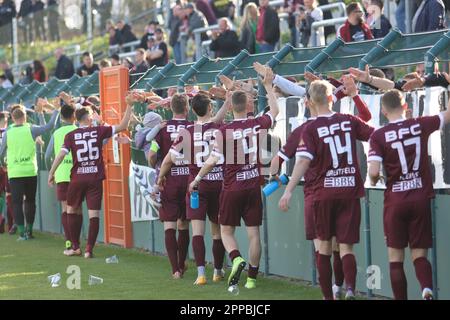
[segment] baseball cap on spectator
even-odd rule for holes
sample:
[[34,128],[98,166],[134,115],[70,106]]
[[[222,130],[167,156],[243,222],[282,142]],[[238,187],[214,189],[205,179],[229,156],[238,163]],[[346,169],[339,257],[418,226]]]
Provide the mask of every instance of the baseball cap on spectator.
[[143,124],[144,126],[148,128],[152,128],[162,122],[162,118],[159,114],[149,111],[151,112],[146,113],[144,117]]
[[154,34],[149,34],[147,37],[147,42],[151,41],[155,41],[155,39]]
[[158,28],[155,29],[155,33],[163,33],[163,30],[162,29],[158,27]]

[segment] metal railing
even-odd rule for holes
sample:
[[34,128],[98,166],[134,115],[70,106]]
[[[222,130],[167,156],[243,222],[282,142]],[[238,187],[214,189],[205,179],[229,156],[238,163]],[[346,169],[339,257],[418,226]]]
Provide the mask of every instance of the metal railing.
[[131,51],[133,51],[137,48],[138,48],[141,42],[141,40],[137,40],[129,42],[128,42],[121,45],[115,45],[109,46],[109,51],[108,49],[109,56],[110,56],[115,53],[118,53],[124,49],[129,48],[131,48]]
[[325,45],[324,41],[320,41],[322,40],[318,31],[318,29],[323,27],[330,26],[335,26],[342,25],[347,19],[347,17],[339,17],[341,18],[336,18],[314,22],[311,26],[311,30],[312,46],[314,47],[318,46]]

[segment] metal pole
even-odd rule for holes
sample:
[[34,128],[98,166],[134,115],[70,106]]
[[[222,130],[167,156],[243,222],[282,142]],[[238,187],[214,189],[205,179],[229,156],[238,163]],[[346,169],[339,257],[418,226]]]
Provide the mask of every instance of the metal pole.
[[432,267],[433,291],[433,295],[436,300],[438,299],[438,279],[437,274],[438,276],[437,269],[437,251],[436,230],[436,199],[432,199],[432,246],[433,244],[432,251]]
[[194,32],[195,46],[195,56],[193,60],[194,62],[202,56],[202,47],[201,34],[200,32],[196,32],[195,34]]
[[406,0],[405,3],[405,13],[406,19],[405,23],[406,27],[406,33],[408,34],[412,33],[412,26],[411,5],[411,1]]
[[[18,33],[17,22],[17,18],[13,18],[12,23],[12,52],[13,58],[12,56],[13,64],[14,65],[18,66],[19,61],[18,42]],[[18,76],[18,71],[16,76]],[[19,70],[14,70],[17,71]]]
[[155,233],[154,220],[152,220],[151,223],[151,247],[152,253],[155,253]]
[[[365,194],[365,227],[364,231],[366,236],[365,238],[365,242],[366,264],[366,271],[368,267],[372,265],[371,248],[370,222],[370,200],[369,196],[371,191],[366,189]],[[367,295],[369,299],[373,297],[372,289],[369,288],[368,287]]]
[[264,254],[265,274],[268,275],[269,273],[269,252],[268,243],[269,245],[268,236],[268,222],[267,211],[268,213],[267,207],[267,203],[265,195],[264,194],[262,195],[263,199],[263,244]]
[[93,30],[92,21],[92,9],[91,0],[86,0],[86,5],[87,23],[87,36],[89,43],[89,51],[92,51]]

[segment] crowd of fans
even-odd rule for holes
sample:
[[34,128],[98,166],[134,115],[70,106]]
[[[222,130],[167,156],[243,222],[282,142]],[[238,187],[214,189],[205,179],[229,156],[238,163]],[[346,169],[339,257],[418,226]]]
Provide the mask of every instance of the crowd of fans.
[[[76,73],[80,76],[86,76],[104,67],[122,64],[129,68],[131,74],[141,74],[154,66],[164,66],[172,56],[176,64],[185,62],[182,57],[186,52],[186,43],[189,38],[194,39],[193,30],[217,24],[218,28],[201,34],[202,41],[210,40],[209,48],[216,58],[233,57],[245,48],[251,54],[275,51],[281,40],[279,12],[284,12],[288,14],[287,20],[290,31],[290,42],[301,47],[311,46],[312,31],[311,27],[314,22],[332,18],[330,11],[323,12],[317,7],[333,1],[326,0],[285,0],[284,5],[279,8],[271,7],[269,0],[243,0],[239,9],[241,15],[237,19],[235,2],[226,0],[178,0],[169,12],[167,24],[163,25],[156,20],[151,20],[145,27],[140,38],[133,31],[131,25],[122,20],[115,22],[110,19],[103,21],[104,29],[109,36],[110,56],[96,64],[91,53],[87,52],[82,55],[82,66],[76,70],[71,59],[64,54],[64,50],[60,48],[54,52],[57,63],[55,71],[52,75],[59,79],[68,79]],[[405,33],[405,0],[396,0],[397,6],[395,13],[396,21],[392,23],[384,14],[384,0],[362,0],[350,3],[346,7],[347,20],[337,31],[332,27],[326,27],[319,31],[324,38],[334,32],[347,42],[381,38],[387,35],[394,25]],[[446,28],[446,3],[449,10],[448,0],[411,0],[412,32],[431,31]],[[34,37],[46,39],[45,28],[37,14],[29,15],[32,10],[42,11],[44,4],[39,0],[23,0],[18,13],[16,13],[14,1],[0,0],[0,26],[6,23],[15,16],[21,17],[22,24],[34,24],[24,29],[30,40]],[[36,60],[23,73],[19,82],[25,84],[35,80],[43,82],[50,76],[40,60]],[[0,78],[1,87],[7,88],[15,84],[8,62],[4,61],[0,66],[4,73]],[[45,5],[57,8],[58,2],[50,0]],[[6,35],[0,32],[0,41]],[[109,1],[100,1],[103,6]],[[47,18],[48,24],[53,19]],[[31,35],[30,29],[36,34]],[[194,55],[193,60],[199,59]]]

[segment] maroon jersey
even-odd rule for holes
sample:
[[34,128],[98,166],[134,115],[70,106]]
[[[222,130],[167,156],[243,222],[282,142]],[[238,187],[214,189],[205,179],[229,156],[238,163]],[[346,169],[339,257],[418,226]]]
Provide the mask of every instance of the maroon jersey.
[[[278,152],[278,156],[285,161],[287,161],[295,156],[299,145],[301,141],[303,133],[308,124],[309,124],[316,118],[309,118],[306,122],[301,125],[291,132],[285,144]],[[312,187],[314,180],[315,175],[313,170],[307,170],[304,177],[305,182],[304,189],[305,199],[312,196],[313,192]]]
[[[208,158],[213,149],[216,136],[221,133],[219,132],[220,125],[212,122],[207,122],[209,123],[189,125],[186,129],[181,130],[170,151],[172,153],[180,159],[184,157],[189,162],[189,183],[193,181]],[[204,176],[199,186],[199,191],[214,191],[221,188],[223,180],[223,158],[208,174]]]
[[356,117],[348,114],[333,113],[325,116],[320,116],[306,127],[303,133],[303,137],[298,149],[297,156],[309,158],[311,161],[309,170],[313,170],[316,178],[313,184],[314,200],[341,199],[353,199],[362,197],[364,194],[364,187],[359,168],[356,149],[356,140],[367,141],[375,128],[368,125]]
[[253,119],[236,119],[230,123],[222,126],[220,130],[221,134],[217,136],[213,152],[214,155],[225,158],[224,173],[224,180],[223,189],[233,191],[246,190],[260,187],[261,183],[259,156],[260,152],[259,145],[260,136],[267,133],[267,129],[271,127],[273,123],[273,119],[270,112],[260,117]]
[[72,152],[73,166],[71,170],[71,181],[90,181],[103,180],[105,177],[105,173],[102,152],[104,138],[105,139],[111,138],[114,134],[112,126],[98,126],[94,127],[83,127],[66,134],[62,148],[67,153]]
[[392,122],[374,132],[370,140],[370,148],[368,161],[378,161],[383,163],[387,177],[387,188],[385,192],[385,205],[396,204],[400,204],[407,201],[415,201],[434,197],[434,193],[429,160],[428,157],[428,141],[430,134],[439,129],[443,126],[443,119],[438,115]]
[[[184,119],[173,119],[168,121],[167,122],[167,126],[161,130],[159,132],[155,138],[155,140],[158,145],[162,158],[164,158],[170,150],[173,143],[177,138],[180,131],[193,123]],[[182,157],[178,159],[172,168],[168,177],[168,181],[172,180],[174,182],[174,186],[178,183],[175,181],[180,179],[184,180],[188,177],[189,173],[189,168],[185,159]],[[172,178],[176,180],[170,179]]]

